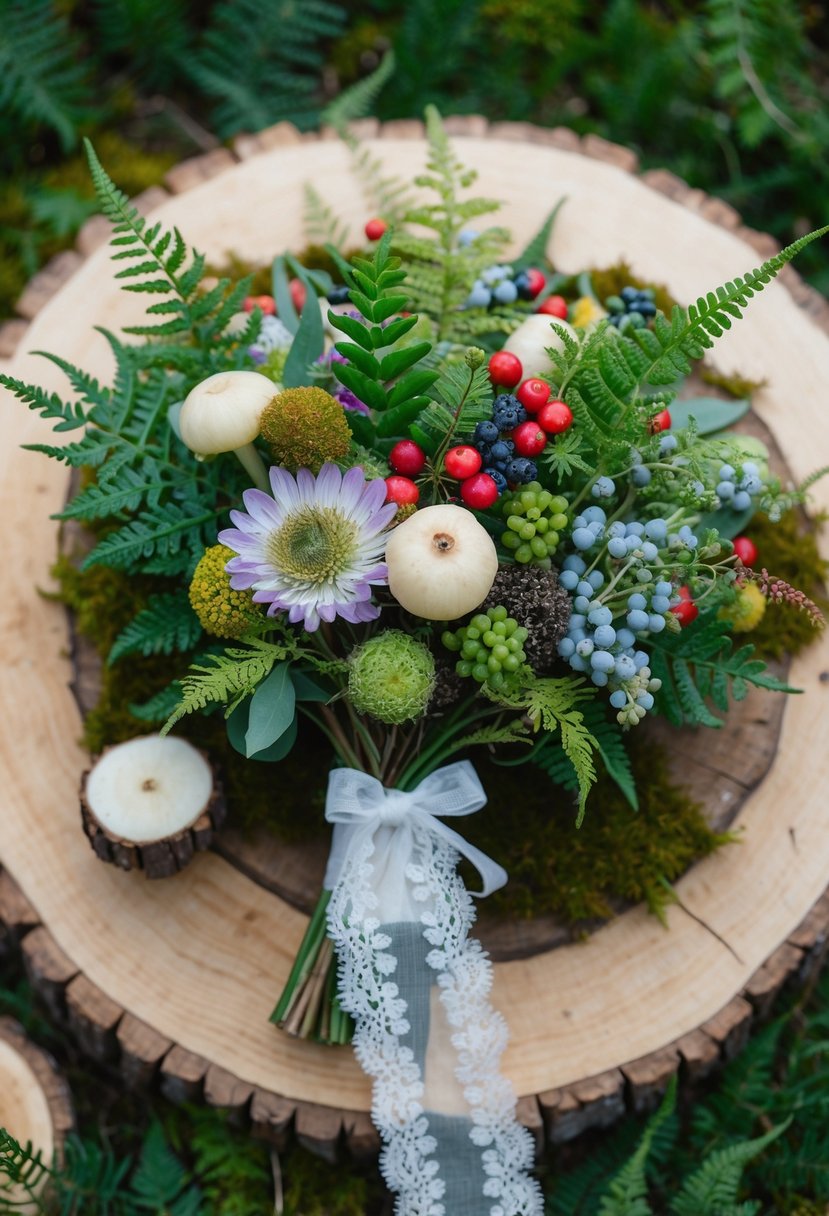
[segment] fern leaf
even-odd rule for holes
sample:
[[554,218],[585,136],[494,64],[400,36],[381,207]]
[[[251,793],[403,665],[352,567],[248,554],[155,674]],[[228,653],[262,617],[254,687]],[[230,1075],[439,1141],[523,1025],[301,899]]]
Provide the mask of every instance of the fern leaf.
[[[0,1127],[0,1178],[5,1176],[13,1186],[21,1188],[29,1198],[33,1199],[44,1180],[51,1172],[43,1160],[42,1152],[35,1150],[30,1141],[23,1145],[18,1141],[4,1128]],[[0,1193],[5,1188],[0,1184]]]
[[103,537],[84,561],[83,569],[99,564],[126,571],[140,562],[145,572],[162,573],[183,573],[194,563],[210,539],[205,530],[206,525],[215,523],[215,519],[222,513],[221,508],[203,509],[195,505],[191,508],[169,503],[164,506],[142,511],[136,519]]
[[130,703],[129,711],[137,720],[155,723],[165,721],[175,710],[181,699],[182,688],[179,681],[174,681],[142,703]]
[[543,265],[547,258],[547,250],[555,221],[560,210],[567,198],[561,197],[546,217],[539,230],[530,240],[512,264],[515,271]]
[[754,646],[747,644],[733,651],[729,625],[719,620],[704,622],[700,620],[677,635],[653,635],[649,642],[652,674],[663,682],[656,696],[658,709],[675,725],[691,724],[721,727],[723,721],[709,709],[705,699],[710,697],[721,711],[726,710],[729,697],[738,700],[745,696],[749,684],[775,691],[794,693],[799,691],[768,672],[765,663],[754,657]]
[[304,201],[305,205],[303,223],[306,242],[312,245],[324,245],[328,243],[341,247],[347,245],[349,238],[349,228],[338,219],[333,210],[323,199],[310,183],[305,183],[304,188]]
[[[657,1113],[650,1119],[638,1148],[616,1177],[602,1201],[598,1210],[598,1216],[652,1216],[652,1210],[647,1198],[648,1187],[646,1173],[646,1165],[655,1138],[663,1125],[673,1113],[676,1100],[676,1077],[672,1077],[664,1098]],[[696,1212],[694,1216],[702,1216],[702,1212]]]
[[735,1206],[743,1171],[746,1165],[784,1132],[790,1124],[790,1119],[758,1138],[733,1145],[714,1153],[687,1179],[678,1195],[671,1201],[670,1210],[673,1216],[718,1216],[724,1209]]
[[377,67],[367,76],[342,91],[325,109],[322,114],[322,119],[343,134],[348,123],[364,117],[372,112],[379,94],[394,74],[396,64],[394,52],[390,50],[385,55]]
[[170,1216],[198,1216],[202,1211],[201,1193],[198,1187],[190,1185],[188,1172],[169,1147],[160,1124],[154,1120],[145,1136],[139,1162],[130,1180],[130,1190],[140,1210],[166,1213]]
[[65,153],[77,143],[78,126],[92,115],[92,95],[86,79],[85,59],[80,43],[70,28],[64,11],[49,0],[25,0],[25,3],[4,3],[0,24],[0,113],[8,113],[24,123],[47,127],[56,133]]
[[289,650],[282,646],[252,638],[248,648],[229,648],[221,655],[208,655],[202,663],[193,664],[181,681],[182,695],[179,703],[162,728],[161,734],[167,734],[174,724],[185,715],[219,704],[226,705],[226,717],[247,696],[252,694],[257,686],[270,672],[275,662],[290,657]]
[[193,649],[202,634],[202,628],[185,595],[172,593],[151,596],[146,608],[140,611],[117,637],[110,651],[107,661],[110,665],[128,654],[139,653],[145,656],[156,654],[170,654],[176,651],[187,651]]

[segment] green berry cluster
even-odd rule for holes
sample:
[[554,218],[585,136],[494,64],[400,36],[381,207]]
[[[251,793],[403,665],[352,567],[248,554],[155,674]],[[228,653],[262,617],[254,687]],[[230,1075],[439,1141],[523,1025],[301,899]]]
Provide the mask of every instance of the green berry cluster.
[[463,677],[471,677],[479,683],[486,683],[495,689],[502,688],[510,675],[518,672],[527,659],[523,646],[529,631],[508,615],[507,608],[496,606],[474,616],[468,625],[442,634],[442,642],[447,649],[460,655],[455,667],[457,674]]
[[562,530],[568,525],[567,509],[568,505],[566,498],[553,495],[535,481],[501,497],[501,507],[507,526],[501,538],[502,545],[511,552],[516,562],[524,564],[535,563],[550,569],[552,554],[556,551]]

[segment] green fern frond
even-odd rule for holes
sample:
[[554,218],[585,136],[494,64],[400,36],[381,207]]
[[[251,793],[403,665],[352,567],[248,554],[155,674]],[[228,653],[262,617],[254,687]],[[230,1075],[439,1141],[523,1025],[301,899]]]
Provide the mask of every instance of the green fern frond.
[[185,652],[193,649],[202,634],[202,628],[185,594],[168,593],[150,597],[146,608],[139,612],[117,637],[110,651],[107,662],[111,664],[129,654],[140,653],[145,656],[156,654],[170,654],[176,651]]
[[184,0],[96,0],[91,10],[95,23],[96,46],[107,56],[127,56],[131,75],[150,89],[167,89],[180,79],[181,64],[186,62],[192,48],[193,28],[188,19],[188,10]]
[[193,567],[206,546],[212,542],[210,527],[215,530],[215,520],[224,512],[222,507],[206,509],[199,503],[181,505],[170,501],[164,505],[142,511],[126,525],[106,534],[86,557],[82,568],[87,569],[96,564],[104,564],[115,569],[130,570],[139,562],[145,573],[183,574]]
[[673,1216],[714,1216],[733,1211],[736,1204],[738,1191],[745,1166],[768,1146],[782,1135],[791,1123],[790,1119],[758,1138],[729,1146],[714,1153],[687,1179],[679,1193],[672,1201],[669,1209]]
[[471,436],[477,423],[491,416],[492,386],[485,366],[471,367],[465,362],[447,363],[430,391],[436,399],[420,411],[410,428],[410,433],[431,455],[450,446],[455,437]]
[[175,710],[181,699],[182,689],[179,681],[174,681],[142,703],[130,703],[129,711],[136,719],[153,723],[164,722]]
[[[598,1216],[652,1216],[653,1210],[648,1201],[648,1186],[646,1174],[646,1165],[655,1138],[663,1125],[673,1113],[676,1100],[676,1076],[670,1081],[662,1102],[657,1112],[649,1121],[639,1146],[611,1184],[599,1207]],[[695,1216],[703,1216],[698,1212]]]
[[304,196],[304,206],[303,227],[306,243],[314,245],[324,245],[328,243],[341,248],[347,245],[349,240],[349,229],[336,215],[334,211],[310,183],[305,183],[303,190]]
[[[51,1171],[44,1161],[42,1153],[35,1150],[30,1141],[23,1145],[18,1141],[4,1128],[0,1127],[0,1179],[6,1178],[10,1184],[23,1190],[29,1199],[34,1199],[45,1178],[51,1175]],[[0,1181],[0,1192],[5,1188]]]
[[[319,93],[323,59],[322,41],[335,38],[343,31],[344,11],[340,5],[318,0],[272,0],[264,5],[255,0],[222,0],[212,8],[209,28],[187,66],[188,75],[205,94],[215,99],[213,126],[222,139],[243,130],[256,131],[280,121],[291,121],[304,130],[316,124],[320,116]],[[244,63],[244,72],[237,70]]]
[[86,77],[85,58],[79,41],[70,28],[63,10],[49,0],[8,0],[3,4],[0,22],[0,113],[5,112],[26,124],[47,127],[56,133],[65,153],[76,144],[79,125],[92,116],[92,96]]
[[389,49],[373,72],[342,91],[322,112],[322,119],[343,134],[349,122],[362,118],[371,113],[380,93],[394,74],[396,66],[394,52]]
[[164,1213],[168,1216],[200,1216],[203,1212],[201,1190],[192,1184],[188,1172],[169,1147],[161,1125],[154,1120],[144,1138],[140,1159],[130,1179],[130,1191],[135,1200],[137,1209],[149,1212]]
[[203,662],[193,664],[181,680],[182,694],[178,705],[165,723],[160,733],[167,734],[175,723],[186,715],[220,704],[226,705],[226,718],[245,697],[251,695],[277,662],[293,656],[294,652],[288,645],[280,645],[252,638],[246,648],[236,647],[228,648],[220,655],[208,654]]
[[726,622],[716,620],[696,622],[678,634],[653,635],[649,641],[652,675],[662,681],[662,687],[656,695],[658,709],[674,725],[688,724],[721,727],[724,721],[709,708],[708,700],[723,713],[727,712],[731,699],[742,700],[747,694],[749,685],[790,693],[799,691],[769,673],[764,662],[754,657],[754,646],[747,644],[734,651],[729,627]]

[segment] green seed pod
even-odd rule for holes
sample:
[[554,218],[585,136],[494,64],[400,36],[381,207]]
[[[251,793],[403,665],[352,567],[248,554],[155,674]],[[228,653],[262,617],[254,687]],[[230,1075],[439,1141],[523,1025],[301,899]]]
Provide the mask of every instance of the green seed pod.
[[425,711],[433,690],[435,678],[435,663],[431,652],[425,645],[399,630],[385,630],[355,649],[349,659],[348,694],[355,709],[360,713],[367,714],[384,723],[395,725],[421,717]]

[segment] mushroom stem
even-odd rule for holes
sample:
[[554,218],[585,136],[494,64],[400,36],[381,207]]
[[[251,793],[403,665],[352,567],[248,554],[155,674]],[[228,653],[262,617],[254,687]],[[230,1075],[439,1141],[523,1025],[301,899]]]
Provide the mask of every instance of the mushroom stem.
[[257,488],[270,494],[270,487],[268,474],[263,461],[253,442],[250,442],[234,450],[236,455]]

